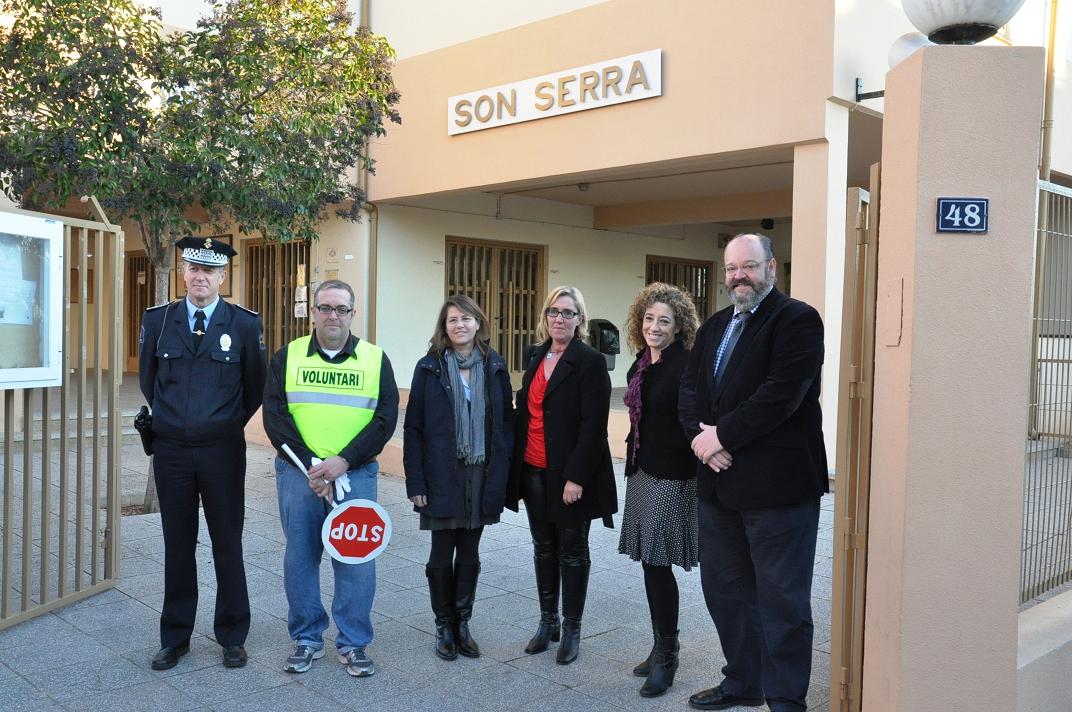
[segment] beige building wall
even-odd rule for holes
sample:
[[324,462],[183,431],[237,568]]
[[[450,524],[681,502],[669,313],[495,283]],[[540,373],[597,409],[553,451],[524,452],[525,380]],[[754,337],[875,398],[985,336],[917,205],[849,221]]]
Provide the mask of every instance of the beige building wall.
[[[373,31],[388,37],[399,58],[404,59],[547,18],[565,14],[592,5],[599,4],[605,0],[487,0],[470,0],[463,2],[439,2],[432,0],[370,0],[369,19]],[[359,0],[348,0],[351,8],[360,5]]]
[[[681,0],[653,3],[642,0],[614,0],[401,61],[393,74],[403,98],[399,107],[404,122],[375,143],[372,152],[380,167],[370,186],[370,200],[387,201],[497,186],[509,188],[526,181],[627,168],[664,169],[699,158],[760,147],[783,146],[824,138],[825,118],[823,103],[830,94],[833,26],[829,14],[832,1],[819,3],[698,3]],[[661,97],[454,136],[446,134],[447,100],[450,96],[652,49],[663,50],[663,93]],[[786,72],[788,68],[807,67],[807,71]]]

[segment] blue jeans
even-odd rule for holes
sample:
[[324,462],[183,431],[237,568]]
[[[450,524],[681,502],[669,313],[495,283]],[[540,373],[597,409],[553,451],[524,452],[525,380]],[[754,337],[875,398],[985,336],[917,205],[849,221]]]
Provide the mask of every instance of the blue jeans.
[[[323,553],[321,530],[331,506],[310,489],[306,476],[292,464],[276,456],[275,464],[279,511],[286,542],[284,561],[284,585],[288,603],[288,632],[297,644],[323,649],[323,634],[330,623],[321,599],[319,569]],[[371,613],[375,591],[375,560],[355,565],[332,561],[334,573],[334,592],[332,612],[338,631],[335,643],[339,653],[344,654],[355,648],[367,646],[373,639]],[[362,499],[376,500],[378,463],[374,460],[348,472],[351,488],[345,500]]]

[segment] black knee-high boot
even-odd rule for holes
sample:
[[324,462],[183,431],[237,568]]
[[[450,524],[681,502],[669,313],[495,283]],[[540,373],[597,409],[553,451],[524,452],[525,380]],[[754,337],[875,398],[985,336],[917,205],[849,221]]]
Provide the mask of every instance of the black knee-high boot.
[[454,635],[458,653],[464,656],[477,659],[480,655],[479,646],[470,634],[468,623],[471,618],[480,568],[480,563],[456,563],[454,569]]
[[455,660],[459,654],[454,636],[453,623],[455,608],[455,588],[453,568],[427,565],[426,570],[426,575],[428,579],[432,610],[435,615],[436,634],[435,647],[435,654],[443,660]]
[[561,569],[563,597],[563,618],[562,635],[556,658],[557,664],[570,664],[578,657],[581,623],[586,598],[590,567],[590,563],[571,562],[562,564]]
[[559,588],[560,574],[557,554],[545,555],[537,553],[534,558],[537,589],[541,614],[540,622],[536,633],[525,648],[527,655],[546,651],[550,642],[557,642],[560,638],[560,627],[558,611]]

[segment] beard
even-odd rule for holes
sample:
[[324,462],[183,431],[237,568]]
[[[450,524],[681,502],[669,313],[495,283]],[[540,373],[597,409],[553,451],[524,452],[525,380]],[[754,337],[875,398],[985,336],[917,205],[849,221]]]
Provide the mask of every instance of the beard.
[[[729,285],[729,298],[735,306],[737,311],[748,311],[755,307],[770,290],[776,282],[775,273],[765,268],[762,276],[757,275],[755,279],[746,277],[737,279]],[[747,291],[740,293],[735,289],[741,284],[751,288]]]

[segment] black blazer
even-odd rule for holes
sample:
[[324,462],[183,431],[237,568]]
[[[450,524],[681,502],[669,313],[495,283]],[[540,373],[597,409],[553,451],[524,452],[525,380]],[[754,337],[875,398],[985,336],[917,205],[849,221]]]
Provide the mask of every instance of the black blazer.
[[[547,511],[550,522],[565,525],[602,518],[607,526],[611,526],[610,515],[617,511],[618,502],[608,439],[608,423],[611,386],[604,356],[574,337],[561,357],[548,382],[543,402],[544,428],[547,462]],[[516,512],[521,498],[521,483],[529,420],[527,400],[528,390],[537,368],[541,368],[551,342],[548,340],[533,350],[516,397],[516,421],[513,458],[505,505]],[[561,500],[566,480],[583,486],[581,501],[567,507]]]
[[[662,351],[660,360],[648,367],[641,390],[642,408],[640,423],[640,447],[634,462],[634,433],[632,427],[626,439],[627,451],[625,475],[630,477],[639,467],[649,476],[661,479],[687,480],[696,477],[695,458],[691,449],[691,438],[687,438],[678,418],[678,400],[680,380],[690,353],[678,339]],[[631,381],[644,351],[640,351],[627,374],[627,380]]]
[[[457,475],[458,463],[456,452],[454,410],[449,378],[443,356],[425,355],[416,365],[404,422],[404,462],[407,496],[425,495],[429,499],[426,507],[414,509],[433,517],[465,517],[465,483]],[[485,516],[497,515],[502,512],[512,450],[514,412],[512,406],[512,391],[505,363],[498,353],[490,348],[485,359],[486,442],[485,480],[480,512]]]
[[706,321],[700,329],[682,380],[679,395],[679,417],[690,441],[700,431],[699,422],[716,425],[720,442],[734,456],[730,468],[718,474],[697,460],[698,497],[737,510],[790,505],[817,498],[828,490],[828,472],[819,400],[821,367],[824,355],[823,324],[816,310],[773,289],[746,324],[716,389],[713,374],[717,349],[735,308],[721,310]]

